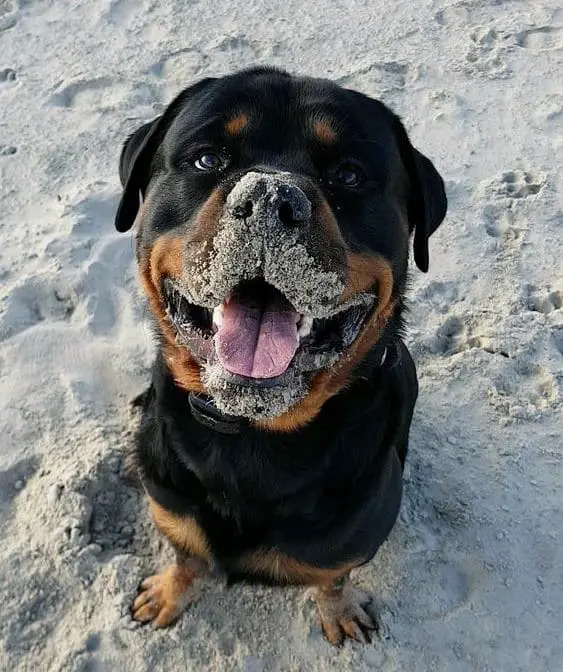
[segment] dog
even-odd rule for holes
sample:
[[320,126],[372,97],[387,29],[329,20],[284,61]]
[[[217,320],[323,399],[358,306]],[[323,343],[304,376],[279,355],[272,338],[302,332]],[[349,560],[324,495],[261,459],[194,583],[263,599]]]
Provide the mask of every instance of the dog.
[[154,523],[175,549],[176,563],[143,581],[131,610],[134,619],[161,627],[172,624],[195,597],[194,581],[214,569],[232,583],[241,580],[310,587],[323,631],[329,643],[341,644],[347,636],[365,643],[376,626],[367,594],[352,585],[348,573],[371,560],[392,529],[399,512],[410,425],[418,392],[416,369],[403,340],[409,249],[411,239],[415,264],[425,273],[429,264],[429,238],[446,216],[447,202],[443,181],[431,161],[413,147],[399,118],[381,102],[326,80],[294,76],[276,68],[255,68],[218,78],[205,78],[181,92],[160,117],[139,127],[123,144],[119,169],[123,189],[115,220],[119,232],[135,227],[137,271],[154,320],[158,346],[150,386],[140,398],[141,418],[135,446],[135,461]]

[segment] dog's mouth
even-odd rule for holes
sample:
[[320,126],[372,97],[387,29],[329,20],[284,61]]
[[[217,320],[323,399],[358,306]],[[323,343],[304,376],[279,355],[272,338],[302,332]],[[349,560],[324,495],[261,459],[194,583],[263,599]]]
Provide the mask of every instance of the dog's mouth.
[[281,292],[261,278],[240,282],[227,298],[212,310],[191,303],[177,281],[166,278],[163,285],[163,295],[168,317],[175,330],[177,342],[188,347],[191,353],[203,364],[213,361],[220,363],[222,376],[228,382],[247,387],[271,387],[286,384],[297,375],[317,371],[335,363],[356,340],[374,307],[375,294],[354,305],[337,307],[332,315],[323,318],[298,312]]

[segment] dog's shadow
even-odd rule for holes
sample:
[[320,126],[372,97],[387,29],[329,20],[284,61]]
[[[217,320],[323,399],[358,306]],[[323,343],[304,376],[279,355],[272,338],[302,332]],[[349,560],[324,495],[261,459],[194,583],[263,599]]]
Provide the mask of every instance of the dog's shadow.
[[110,437],[111,448],[107,453],[103,454],[95,465],[73,488],[90,503],[88,519],[84,526],[84,544],[94,546],[100,563],[104,564],[110,562],[116,555],[131,555],[141,558],[148,558],[156,552],[160,552],[163,545],[152,528],[144,498],[144,494],[134,466],[133,451],[135,434],[139,423],[139,408],[137,404],[131,404],[129,422],[120,434]]
[[439,428],[439,422],[434,423],[428,409],[418,408],[411,428],[409,452],[403,479],[404,487],[400,516],[390,536],[372,561],[359,572],[362,583],[371,588],[377,596],[390,627],[397,622],[398,613],[403,624],[414,624],[435,619],[442,619],[455,612],[468,601],[473,573],[481,571],[466,555],[455,550],[468,545],[478,551],[478,535],[473,527],[471,508],[471,495],[467,483],[459,480],[459,472],[451,470],[451,462],[445,459],[446,454],[451,455],[451,446]]

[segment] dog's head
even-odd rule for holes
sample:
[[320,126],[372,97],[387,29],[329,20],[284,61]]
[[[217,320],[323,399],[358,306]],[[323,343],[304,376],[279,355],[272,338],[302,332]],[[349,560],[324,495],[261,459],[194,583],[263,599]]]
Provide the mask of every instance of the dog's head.
[[413,233],[414,258],[421,271],[428,269],[428,239],[446,215],[444,184],[430,161],[411,146],[402,124],[382,103],[324,80],[297,78],[277,70],[255,69],[218,79],[206,79],[183,91],[159,118],[139,128],[126,142],[121,155],[120,174],[124,189],[116,218],[117,230],[126,231],[136,224],[137,255],[142,283],[157,321],[167,364],[178,385],[188,390],[208,393],[224,413],[247,417],[267,428],[284,430],[298,427],[313,418],[326,400],[343,388],[379,339],[388,320],[399,310],[406,279],[409,239]]

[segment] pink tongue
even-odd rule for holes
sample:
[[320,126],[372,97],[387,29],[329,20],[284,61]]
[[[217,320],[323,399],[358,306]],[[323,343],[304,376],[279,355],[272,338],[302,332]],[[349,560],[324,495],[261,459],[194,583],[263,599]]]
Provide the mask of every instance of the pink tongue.
[[284,311],[262,310],[258,307],[249,307],[232,300],[225,306],[222,325],[214,337],[216,353],[223,367],[231,373],[254,378],[270,378],[278,376],[286,371],[298,347],[299,341],[296,322],[296,313],[292,311]]

